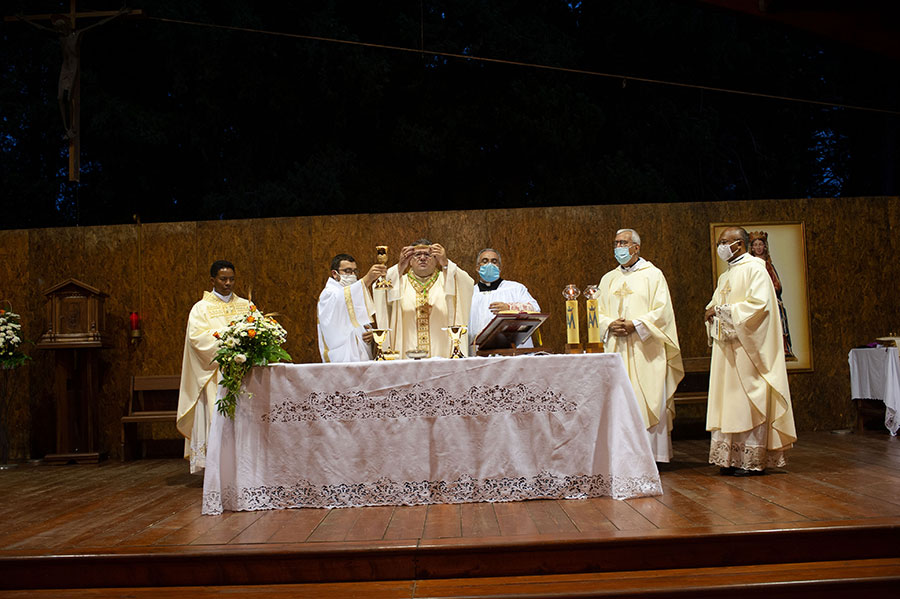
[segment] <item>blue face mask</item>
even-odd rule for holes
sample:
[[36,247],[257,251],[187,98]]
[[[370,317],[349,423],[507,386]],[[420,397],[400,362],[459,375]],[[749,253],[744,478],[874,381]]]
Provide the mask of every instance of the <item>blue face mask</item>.
[[500,275],[500,269],[496,264],[490,263],[482,265],[479,269],[479,274],[482,280],[489,283],[496,281]]
[[630,247],[614,247],[614,254],[616,259],[622,266],[631,260]]

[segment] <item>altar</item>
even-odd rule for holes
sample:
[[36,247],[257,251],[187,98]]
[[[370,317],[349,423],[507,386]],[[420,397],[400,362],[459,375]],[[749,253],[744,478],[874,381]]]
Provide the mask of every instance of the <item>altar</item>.
[[617,353],[388,361],[339,364],[280,364],[252,370],[246,378],[233,420],[215,413],[208,441],[202,514],[288,508],[321,508],[579,498],[609,496],[619,499],[663,494],[659,475],[623,363]]

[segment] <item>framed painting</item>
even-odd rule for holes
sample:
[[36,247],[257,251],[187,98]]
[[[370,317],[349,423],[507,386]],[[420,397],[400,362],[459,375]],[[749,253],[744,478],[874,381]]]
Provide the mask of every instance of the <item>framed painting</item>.
[[714,285],[727,266],[726,262],[720,259],[716,252],[717,241],[722,231],[733,226],[743,227],[750,235],[751,246],[748,252],[767,261],[767,269],[775,284],[783,330],[787,332],[784,337],[786,365],[789,372],[813,371],[813,363],[807,278],[807,265],[804,222],[741,222],[737,223],[710,223],[710,244],[712,260]]

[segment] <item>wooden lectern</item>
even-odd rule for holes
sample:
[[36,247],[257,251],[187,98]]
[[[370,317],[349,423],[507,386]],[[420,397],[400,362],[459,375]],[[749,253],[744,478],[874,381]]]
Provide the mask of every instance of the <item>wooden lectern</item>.
[[475,340],[476,356],[503,355],[514,355],[530,353],[541,351],[540,348],[523,348],[517,347],[528,340],[549,315],[545,313],[511,312],[499,312],[485,327]]
[[98,350],[110,346],[106,328],[104,301],[108,295],[75,279],[69,279],[43,292],[47,298],[46,309],[47,329],[35,347],[54,351],[54,392],[56,404],[56,453],[44,456],[46,462],[69,463],[95,463],[106,457],[97,451],[98,426],[97,409],[97,394],[100,386]]

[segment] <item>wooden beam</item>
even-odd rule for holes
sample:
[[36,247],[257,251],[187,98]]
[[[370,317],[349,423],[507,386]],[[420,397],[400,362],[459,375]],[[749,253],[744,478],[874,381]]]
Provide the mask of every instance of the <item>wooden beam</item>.
[[[48,20],[53,16],[60,15],[69,16],[69,13],[49,13],[47,14],[41,14],[17,16],[5,16],[3,21],[11,22],[24,20],[27,21]],[[74,14],[76,18],[100,18],[117,15],[120,11],[87,11]],[[143,9],[132,9],[129,13],[122,15],[124,17],[143,16]]]

